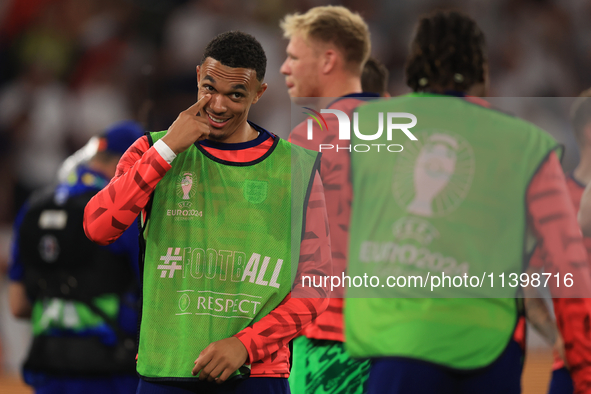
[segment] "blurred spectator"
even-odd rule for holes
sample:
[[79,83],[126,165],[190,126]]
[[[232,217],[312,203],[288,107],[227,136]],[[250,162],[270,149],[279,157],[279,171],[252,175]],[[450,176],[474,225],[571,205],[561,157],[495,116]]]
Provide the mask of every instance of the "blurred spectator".
[[37,191],[22,208],[16,220],[11,257],[9,293],[10,308],[14,317],[30,319],[33,327],[33,340],[23,370],[24,380],[40,394],[56,394],[76,392],[93,393],[134,393],[138,382],[135,372],[136,336],[139,297],[138,226],[132,226],[117,241],[106,247],[96,245],[86,238],[82,224],[83,211],[88,200],[106,185],[115,174],[119,158],[144,132],[136,122],[123,122],[113,126],[96,141],[93,155],[87,163],[82,163],[70,173],[67,180],[54,187]]
[[[60,163],[67,154],[64,143],[67,120],[67,90],[51,70],[43,66],[41,61],[28,66],[19,77],[0,90],[0,126],[3,131],[4,137],[11,148],[8,168],[13,171],[14,181],[14,205],[10,208],[15,210],[22,204],[32,190],[47,185],[52,181]],[[12,217],[5,212],[3,218]]]

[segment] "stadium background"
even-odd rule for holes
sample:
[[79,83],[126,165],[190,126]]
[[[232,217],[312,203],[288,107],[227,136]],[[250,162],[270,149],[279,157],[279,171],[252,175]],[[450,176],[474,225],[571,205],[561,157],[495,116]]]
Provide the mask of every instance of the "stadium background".
[[[169,126],[180,111],[194,103],[196,95],[195,67],[206,44],[215,34],[228,30],[244,30],[258,38],[267,52],[268,62],[266,80],[270,87],[259,103],[252,108],[250,119],[284,138],[289,134],[290,105],[280,67],[284,59],[286,43],[277,24],[284,14],[324,4],[342,4],[360,13],[369,24],[372,36],[372,54],[386,64],[390,71],[389,90],[392,96],[408,92],[403,79],[403,65],[412,31],[419,15],[437,8],[451,7],[465,11],[477,20],[487,38],[492,97],[574,97],[591,85],[591,2],[584,0],[429,0],[385,1],[374,0],[330,2],[317,0],[4,0],[0,4],[0,374],[0,393],[18,392],[18,369],[29,340],[27,324],[15,321],[7,312],[6,273],[12,221],[18,208],[32,190],[53,182],[59,164],[93,135],[118,120],[133,118],[143,122],[148,130],[162,130]],[[538,337],[530,334],[524,386],[525,393],[544,393],[550,372],[550,350]],[[571,171],[579,158],[565,118],[553,122],[552,133],[566,145],[565,170]],[[549,121],[539,112],[529,118],[544,125]]]

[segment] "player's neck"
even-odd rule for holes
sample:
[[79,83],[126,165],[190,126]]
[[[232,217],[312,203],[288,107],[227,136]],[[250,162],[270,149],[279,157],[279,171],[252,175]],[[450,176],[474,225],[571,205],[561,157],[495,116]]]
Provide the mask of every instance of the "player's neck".
[[253,140],[257,138],[259,134],[249,123],[245,121],[243,125],[240,126],[238,130],[228,137],[222,140],[218,140],[211,138],[209,138],[213,141],[223,143],[240,143],[247,142]]
[[580,155],[581,159],[578,165],[573,172],[574,178],[581,183],[586,185],[591,183],[591,147],[586,147],[580,151]]
[[361,81],[359,76],[354,76],[347,73],[342,73],[338,75],[336,74],[322,84],[321,97],[326,97],[337,98],[349,94],[358,93],[362,93]]
[[448,95],[453,94],[449,92],[454,92],[458,94],[463,95],[477,97],[488,97],[488,91],[486,85],[482,83],[472,85],[468,90],[460,91],[454,90],[452,83],[446,87],[442,87],[437,85],[430,87],[425,91],[438,94],[444,95]]

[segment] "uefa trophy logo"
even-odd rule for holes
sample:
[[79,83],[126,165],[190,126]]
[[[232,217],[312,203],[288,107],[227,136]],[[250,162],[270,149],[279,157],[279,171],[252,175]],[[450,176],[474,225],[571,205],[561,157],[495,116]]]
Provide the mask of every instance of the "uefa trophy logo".
[[474,173],[474,159],[473,150],[465,139],[452,133],[439,131],[421,133],[418,146],[405,148],[406,154],[397,165],[393,187],[394,195],[398,203],[406,208],[407,212],[420,216],[427,217],[440,216],[448,213],[457,208],[466,196],[471,184]]
[[191,190],[193,181],[192,180],[192,176],[190,173],[187,173],[183,174],[184,179],[181,182],[181,188],[183,192],[183,196],[182,198],[186,200],[190,198],[189,193]]
[[457,142],[453,139],[443,134],[433,134],[422,148],[416,162],[414,170],[414,181],[415,196],[413,200],[407,208],[408,211],[422,216],[433,216],[432,205],[434,197],[438,195],[448,183],[453,175],[457,158],[455,150],[457,149]]
[[190,172],[184,172],[179,178],[177,189],[177,194],[184,200],[189,200],[195,193],[195,189],[193,184],[194,174]]

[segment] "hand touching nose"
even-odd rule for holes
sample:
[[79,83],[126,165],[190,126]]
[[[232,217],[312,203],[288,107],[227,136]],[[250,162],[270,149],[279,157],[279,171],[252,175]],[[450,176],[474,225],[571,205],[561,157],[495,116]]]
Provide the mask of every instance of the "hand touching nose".
[[203,116],[200,116],[200,112],[207,103],[211,99],[211,95],[207,94],[190,107],[180,113],[168,130],[166,134],[162,139],[173,151],[176,155],[189,148],[193,143],[207,138],[210,132],[208,120]]

